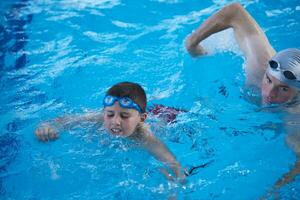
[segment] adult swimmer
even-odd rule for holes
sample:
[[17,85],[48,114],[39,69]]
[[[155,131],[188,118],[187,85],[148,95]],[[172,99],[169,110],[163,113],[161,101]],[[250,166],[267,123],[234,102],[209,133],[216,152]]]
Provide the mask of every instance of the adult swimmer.
[[[233,28],[234,34],[238,44],[245,57],[246,88],[255,88],[261,91],[262,104],[277,104],[288,103],[298,101],[295,106],[299,105],[300,83],[300,50],[296,48],[285,49],[277,53],[270,44],[262,29],[246,10],[238,3],[234,3],[224,7],[207,19],[193,32],[189,35],[186,41],[186,48],[192,56],[198,56],[207,54],[200,42],[207,38],[213,34],[229,28]],[[290,109],[289,117],[293,122],[285,123],[286,129],[288,133],[286,140],[289,146],[296,152],[297,160],[293,168],[277,181],[274,187],[275,190],[292,181],[296,176],[300,174],[300,123],[300,108]]]

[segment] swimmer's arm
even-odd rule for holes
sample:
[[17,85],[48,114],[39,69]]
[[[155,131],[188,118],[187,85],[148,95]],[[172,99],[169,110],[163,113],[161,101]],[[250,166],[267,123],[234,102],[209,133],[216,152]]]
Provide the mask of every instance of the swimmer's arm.
[[213,34],[229,28],[233,28],[235,36],[240,47],[246,57],[253,56],[263,56],[258,54],[262,52],[269,58],[271,56],[268,54],[274,54],[274,51],[268,40],[266,36],[260,27],[256,22],[244,8],[238,3],[233,3],[223,8],[203,22],[186,40],[186,47],[189,53],[193,56],[197,56],[202,55],[206,53],[202,46],[199,43],[208,37]]
[[[152,134],[147,137],[147,140],[145,144],[145,148],[158,160],[166,164],[172,170],[176,177],[177,178],[181,181],[184,181],[185,177],[184,173],[183,175],[183,170],[180,164],[175,157],[165,145],[160,141]],[[167,177],[171,179],[173,178],[167,174]]]
[[275,184],[274,188],[277,189],[278,189],[291,182],[295,179],[296,176],[300,174],[300,161],[299,156],[295,164],[291,170],[282,176],[283,177],[279,179]]
[[87,122],[98,123],[102,124],[103,122],[103,115],[101,111],[97,112],[92,112],[80,115],[72,115],[60,117],[50,120],[41,123],[35,131],[35,134],[39,140],[44,141],[54,140],[58,138],[59,136],[59,132],[70,130],[75,127],[82,124]]
[[[286,185],[292,182],[296,177],[300,175],[300,127],[299,118],[300,120],[300,116],[297,112],[295,113],[290,113],[285,116],[284,117],[284,122],[286,134],[286,144],[295,152],[297,159],[295,163],[291,169],[278,180],[275,184],[272,189],[277,190]],[[294,109],[293,111],[297,110],[298,109]]]
[[52,120],[51,119],[52,123],[56,124],[64,130],[69,130],[76,126],[81,124],[82,123],[89,122],[100,123],[102,124],[104,120],[103,117],[103,113],[100,111],[96,112],[91,112],[83,114],[66,116],[56,118]]
[[[158,160],[166,164],[172,170],[176,177],[180,182],[184,182],[185,178],[182,167],[175,157],[166,146],[166,145],[161,142],[155,135],[151,133],[150,129],[149,129],[145,131],[144,130],[145,135],[143,143],[143,147],[152,155]],[[165,171],[162,172],[167,176],[168,179],[173,180],[171,175]]]
[[298,157],[296,162],[292,169],[281,177],[267,193],[266,195],[259,199],[262,199],[260,200],[270,199],[270,197],[273,197],[275,199],[279,199],[278,197],[280,188],[281,188],[286,185],[294,181],[295,177],[299,175],[300,173],[300,161],[299,157]]

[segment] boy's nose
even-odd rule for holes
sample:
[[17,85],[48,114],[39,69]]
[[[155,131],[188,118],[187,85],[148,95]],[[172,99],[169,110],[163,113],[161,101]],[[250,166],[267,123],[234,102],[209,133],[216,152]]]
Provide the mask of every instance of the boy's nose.
[[121,120],[120,116],[116,115],[113,117],[113,124],[118,125],[120,125]]

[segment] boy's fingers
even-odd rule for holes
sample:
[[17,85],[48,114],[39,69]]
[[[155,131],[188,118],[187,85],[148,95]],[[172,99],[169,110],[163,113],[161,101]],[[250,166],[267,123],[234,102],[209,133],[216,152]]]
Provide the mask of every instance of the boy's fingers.
[[38,127],[35,131],[35,134],[38,139],[39,137],[39,129]]
[[38,128],[37,128],[35,132],[36,137],[41,141],[45,142],[47,141],[54,140],[58,138],[58,134],[55,128],[49,127],[51,126],[42,126]]
[[42,141],[47,141],[48,139],[47,140],[48,136],[48,130],[50,130],[46,127],[40,127],[42,128],[38,128],[35,133],[38,139]]
[[52,140],[55,138],[55,132],[53,130],[49,130],[48,137],[51,141]]
[[45,141],[46,139],[45,134],[46,136],[46,130],[45,129],[41,129],[40,134],[41,141]]
[[50,140],[53,140],[58,138],[58,135],[56,131],[52,129],[51,130],[50,128],[49,133],[48,135]]
[[43,138],[42,136],[42,132],[41,128],[38,128],[35,132],[36,137],[40,140],[44,139]]
[[170,173],[165,169],[163,168],[161,168],[159,169],[161,173],[165,176],[167,180],[172,181],[174,181],[174,179]]
[[49,134],[51,130],[51,128],[47,127],[45,127],[44,137],[45,141],[48,141],[49,139]]

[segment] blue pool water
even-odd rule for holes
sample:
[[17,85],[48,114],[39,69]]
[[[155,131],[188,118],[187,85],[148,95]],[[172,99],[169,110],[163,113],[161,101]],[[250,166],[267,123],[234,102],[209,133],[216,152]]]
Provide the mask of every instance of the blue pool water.
[[[137,1],[103,0],[96,1],[92,0],[11,0],[0,3],[0,85],[1,89],[0,102],[0,199],[166,199],[175,195],[180,199],[257,199],[263,196],[282,175],[287,172],[296,160],[294,153],[287,147],[280,112],[262,112],[258,106],[243,99],[244,74],[242,70],[243,58],[234,41],[232,31],[226,31],[209,38],[204,44],[209,50],[210,56],[194,59],[189,56],[184,47],[185,37],[205,19],[223,6],[231,2],[224,0],[189,1],[179,0],[145,0]],[[105,134],[96,133],[93,127],[85,129],[79,128],[62,134],[58,141],[47,143],[39,143],[33,133],[39,122],[58,116],[73,113],[79,113],[99,108],[105,91],[109,86],[122,81],[133,81],[141,84],[147,92],[149,105],[162,104],[185,109],[190,112],[179,115],[177,123],[161,127],[156,125],[155,120],[149,121],[155,134],[165,143],[176,156],[183,166],[190,167],[210,163],[194,172],[185,185],[167,182],[157,169],[162,165],[149,155],[125,141]],[[299,33],[300,5],[298,0],[287,0],[273,1],[269,0],[249,1],[240,1],[262,26],[275,50],[291,47],[300,47]],[[279,190],[283,199],[300,199],[300,176],[295,181]]]

